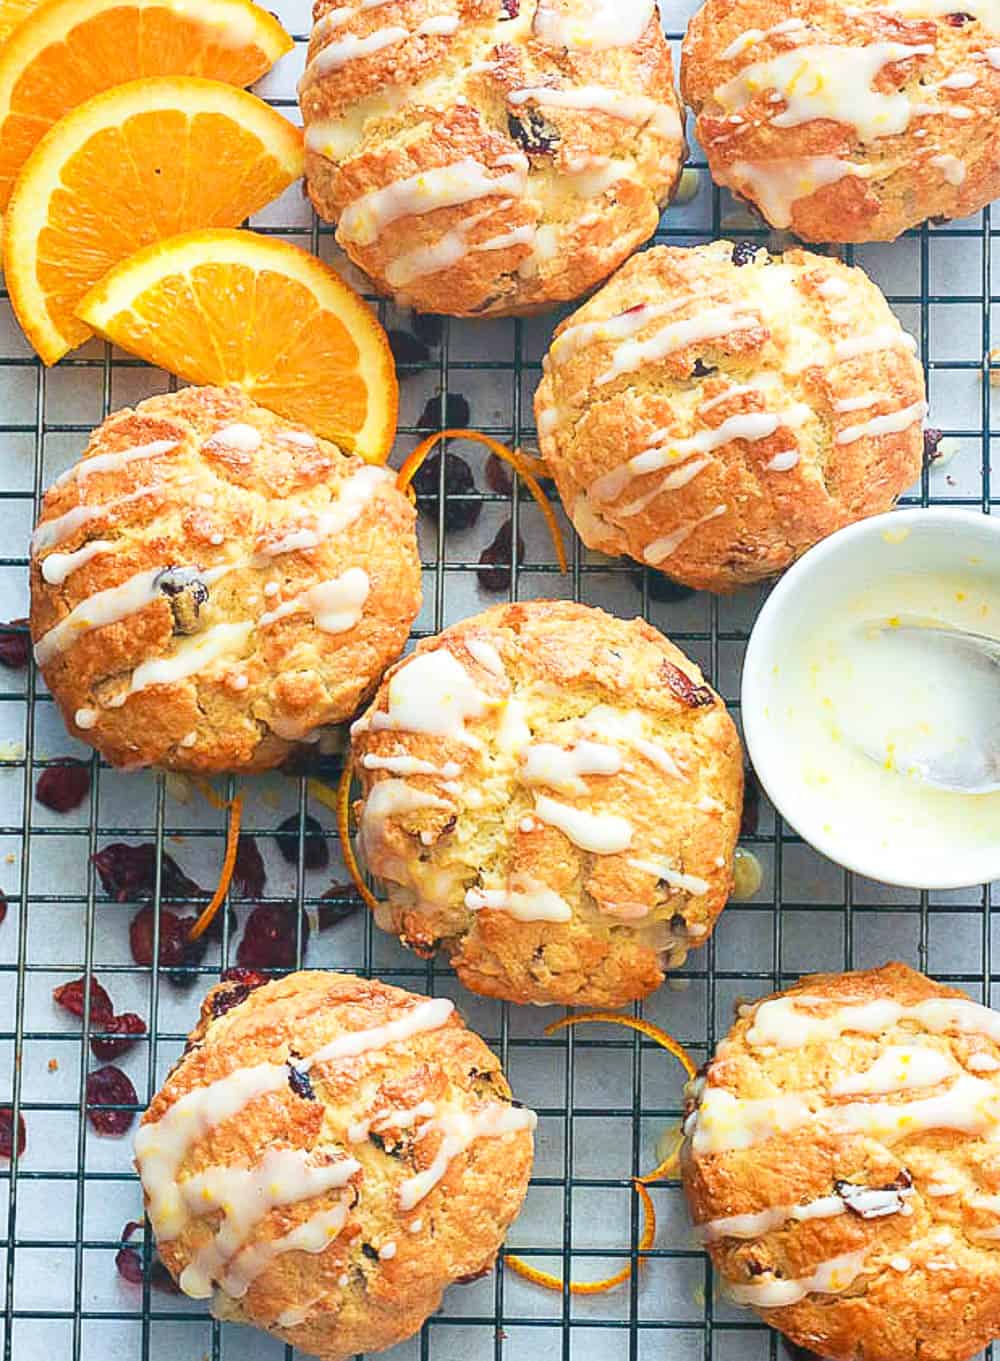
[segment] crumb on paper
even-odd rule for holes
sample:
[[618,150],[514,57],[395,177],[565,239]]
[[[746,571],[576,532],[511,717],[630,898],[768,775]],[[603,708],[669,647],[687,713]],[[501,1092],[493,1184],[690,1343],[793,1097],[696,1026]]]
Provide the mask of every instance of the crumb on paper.
[[1000,345],[990,349],[987,357],[990,365],[989,376],[989,381],[991,385],[1000,385]]
[[5,861],[8,865],[12,865],[16,863],[16,856],[14,852],[9,852],[5,857]]
[[53,1057],[48,1060],[47,1068],[49,1072],[54,1073],[58,1071],[59,1067],[58,1058]]
[[0,761],[6,762],[23,760],[25,753],[25,748],[23,743],[12,740],[0,741]]

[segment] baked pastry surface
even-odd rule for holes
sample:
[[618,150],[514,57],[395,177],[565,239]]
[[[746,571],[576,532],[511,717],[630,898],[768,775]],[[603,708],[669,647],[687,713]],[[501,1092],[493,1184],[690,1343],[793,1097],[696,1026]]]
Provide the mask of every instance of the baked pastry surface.
[[691,1084],[681,1169],[688,1203],[728,1292],[809,1351],[840,1361],[964,1361],[1000,1332],[1000,1141],[1000,1015],[900,964],[890,964],[878,970],[806,978],[787,992],[744,1007],[704,1073]]
[[371,467],[255,405],[237,389],[186,388],[114,414],[94,433],[81,460],[47,491],[32,543],[32,631],[38,663],[71,731],[119,766],[159,765],[182,770],[262,769],[279,764],[297,740],[308,740],[316,728],[348,719],[403,646],[422,595],[413,508],[385,470]]
[[790,228],[804,240],[854,242],[892,239],[929,218],[956,219],[975,213],[1000,194],[1000,59],[1000,14],[989,0],[954,6],[934,0],[905,0],[887,5],[874,0],[786,0],[708,0],[691,21],[683,47],[682,84],[685,100],[697,114],[697,136],[706,153],[713,179],[752,203],[775,228]]
[[365,794],[358,807],[361,842],[369,868],[388,883],[389,901],[378,910],[378,923],[423,955],[446,949],[462,983],[474,991],[525,1003],[621,1005],[652,992],[693,947],[704,944],[729,896],[742,801],[742,750],[731,718],[694,663],[644,621],[623,622],[601,611],[567,602],[537,601],[497,607],[423,643],[386,677],[372,707],[353,727],[353,758]]
[[660,213],[679,178],[685,147],[669,52],[655,0],[385,0],[375,7],[319,0],[300,99],[306,130],[306,177],[310,196],[321,217],[337,223],[337,241],[382,290],[423,311],[462,315],[525,313],[580,296],[605,278],[657,229]]
[[526,1193],[532,1158],[535,1114],[515,1104],[496,1057],[462,1022],[448,999],[429,1000],[379,982],[325,972],[301,972],[250,991],[242,981],[224,982],[208,993],[188,1048],[145,1114],[136,1141],[136,1163],[144,1184],[147,1212],[164,1262],[186,1293],[211,1300],[217,1317],[257,1325],[307,1353],[332,1361],[388,1347],[414,1334],[439,1305],[446,1286],[488,1271]]
[[726,592],[782,572],[815,542],[853,521],[888,510],[921,473],[925,384],[912,339],[903,331],[878,288],[861,270],[796,248],[776,257],[751,244],[722,241],[691,248],[659,247],[637,256],[555,333],[535,400],[540,446],[577,530],[588,547],[611,554],[627,554],[694,588]]

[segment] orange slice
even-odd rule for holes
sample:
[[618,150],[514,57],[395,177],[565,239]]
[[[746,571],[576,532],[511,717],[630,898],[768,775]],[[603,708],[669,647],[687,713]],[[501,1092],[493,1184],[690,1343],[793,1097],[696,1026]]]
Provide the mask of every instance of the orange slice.
[[[23,18],[0,53],[0,212],[7,206],[16,174],[40,139],[67,111],[110,87],[145,76],[192,74],[244,87],[257,79],[294,46],[277,19],[248,0],[94,0],[46,0]],[[16,0],[10,10],[33,8],[22,0]]]
[[38,7],[42,0],[0,0],[0,44],[4,43],[10,36],[16,27],[32,12]]
[[150,243],[196,227],[234,226],[276,197],[303,172],[302,132],[256,96],[229,84],[192,77],[161,77],[127,83],[94,97],[62,119],[35,148],[17,179],[4,224],[4,271],[14,311],[36,350],[49,365],[90,336],[90,330],[73,313],[80,299],[116,264]]
[[385,333],[368,305],[326,265],[299,247],[248,231],[207,230],[178,236],[142,251],[110,272],[83,300],[76,312],[90,327],[124,349],[195,384],[241,385],[257,403],[306,426],[372,462],[385,463],[394,437],[399,399],[395,368]]

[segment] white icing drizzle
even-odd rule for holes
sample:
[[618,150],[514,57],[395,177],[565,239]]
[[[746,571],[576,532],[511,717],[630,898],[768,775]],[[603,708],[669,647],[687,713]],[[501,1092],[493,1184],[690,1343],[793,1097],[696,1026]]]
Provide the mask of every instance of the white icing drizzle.
[[671,866],[668,860],[663,857],[648,856],[642,859],[630,859],[628,863],[642,872],[650,874],[666,883],[671,887],[695,895],[707,894],[710,886],[708,882],[698,876],[682,873]]
[[130,462],[137,460],[155,458],[172,452],[178,448],[178,441],[170,440],[158,440],[83,459],[57,477],[51,486],[58,487],[74,480],[81,483],[96,473],[110,471],[119,471]]
[[288,553],[317,547],[327,540],[339,534],[357,520],[380,487],[387,486],[393,475],[384,468],[366,465],[356,471],[341,484],[335,498],[327,509],[310,515],[315,527],[289,526],[280,539],[261,550],[259,557],[267,559]]
[[595,51],[634,46],[642,37],[655,14],[655,0],[587,0],[567,6],[562,0],[539,0],[533,26],[534,36],[546,46]]
[[840,1195],[829,1195],[804,1204],[778,1206],[759,1211],[718,1218],[697,1226],[705,1241],[712,1242],[727,1238],[750,1240],[764,1235],[788,1222],[837,1217],[846,1212],[846,1204]]
[[[785,411],[745,413],[729,417],[716,427],[700,430],[690,437],[672,438],[659,431],[652,438],[653,446],[630,459],[626,464],[597,479],[586,493],[593,501],[606,503],[619,495],[630,480],[699,454],[711,453],[730,442],[739,439],[754,442],[771,437],[779,428],[800,426],[813,414],[808,406],[798,403]],[[617,515],[634,515],[662,491],[685,485],[695,474],[687,466],[673,473],[652,492],[635,502],[617,510]],[[698,464],[698,472],[709,463],[703,461]]]
[[645,717],[640,710],[621,711],[608,705],[598,705],[580,720],[580,727],[585,731],[612,741],[627,744],[668,774],[679,779],[684,779],[684,773],[674,756],[664,747],[647,736],[645,730]]
[[496,647],[486,639],[473,636],[465,640],[466,649],[476,662],[496,677],[501,678],[506,678],[506,669],[502,658]]
[[847,398],[840,399],[833,402],[833,410],[839,414],[852,412],[869,408],[891,398],[891,394],[873,391],[869,391]]
[[42,576],[46,582],[52,585],[62,585],[70,575],[95,557],[114,551],[116,545],[113,541],[101,540],[93,540],[74,552],[66,553],[54,552],[45,557],[41,565]]
[[645,561],[656,567],[671,556],[701,526],[727,513],[728,506],[720,505],[698,520],[682,526],[671,533],[657,539],[648,545],[643,554]]
[[[346,1222],[348,1211],[347,1203],[342,1201],[333,1207],[320,1211],[286,1234],[275,1239],[263,1240],[243,1248],[227,1265],[219,1283],[225,1293],[233,1299],[243,1298],[254,1280],[278,1257],[292,1251],[300,1251],[315,1255],[323,1252],[338,1235]],[[360,1166],[355,1162],[355,1170]]]
[[99,712],[91,708],[79,708],[74,715],[74,721],[77,727],[84,731],[89,730],[95,727],[100,718]]
[[847,1004],[832,1009],[820,998],[798,993],[795,997],[774,998],[757,1006],[746,1040],[752,1048],[774,1047],[787,1049],[828,1042],[845,1033],[877,1035],[902,1021],[911,1021],[934,1034],[952,1033],[981,1035],[1000,1043],[1000,1014],[983,1005],[964,998],[935,998],[907,1007],[889,999]]
[[209,450],[214,446],[221,446],[245,453],[253,453],[261,447],[263,440],[261,432],[254,426],[241,422],[237,422],[217,430],[206,442],[204,447]]
[[316,584],[303,593],[260,616],[257,626],[262,629],[284,618],[303,613],[311,614],[318,630],[332,634],[345,633],[356,627],[360,621],[371,589],[370,580],[366,572],[359,568],[351,568],[339,577]]
[[914,111],[911,100],[904,92],[885,92],[875,89],[875,80],[887,64],[935,53],[933,44],[910,45],[888,41],[852,46],[831,44],[803,45],[748,66],[715,90],[715,97],[729,114],[743,110],[761,91],[772,90],[780,95],[786,107],[771,120],[775,127],[795,127],[821,118],[852,124],[862,142],[905,132]]
[[467,721],[480,718],[500,703],[481,690],[455,656],[444,647],[415,656],[401,665],[388,684],[388,711],[369,713],[353,726],[352,732],[389,730],[431,734],[471,745],[478,743],[465,729]]
[[448,762],[443,766],[436,766],[432,763],[406,754],[393,755],[384,757],[373,754],[365,754],[361,763],[365,770],[383,770],[402,777],[417,775],[439,776],[447,780],[454,780],[461,774],[461,766],[455,762]]
[[863,1072],[848,1074],[832,1084],[830,1091],[833,1096],[891,1093],[935,1086],[955,1075],[958,1069],[949,1056],[939,1050],[901,1045],[886,1047],[871,1066]]
[[411,36],[410,30],[397,25],[379,29],[365,36],[348,35],[323,47],[308,64],[303,80],[322,77],[358,59],[375,54],[389,46],[400,43]]
[[772,457],[765,466],[765,471],[784,472],[789,471],[799,463],[801,457],[797,448],[780,452]]
[[[502,234],[474,244],[469,244],[468,235],[476,225],[495,216],[491,211],[471,217],[447,233],[432,245],[420,247],[391,261],[387,267],[387,278],[394,287],[403,288],[415,280],[452,267],[470,254],[485,253],[533,244],[537,228],[529,222]],[[500,204],[497,211],[506,205]]]
[[433,1129],[443,1134],[440,1149],[429,1167],[404,1181],[400,1187],[399,1200],[400,1208],[405,1212],[411,1210],[426,1197],[445,1175],[452,1160],[468,1149],[477,1139],[485,1137],[494,1138],[521,1131],[533,1131],[537,1124],[537,1117],[533,1111],[497,1103],[488,1106],[474,1115],[456,1110],[444,1111],[420,1132],[423,1137]]
[[994,1072],[1000,1069],[1000,1062],[994,1056],[984,1052],[971,1054],[966,1060],[966,1067],[972,1072]]
[[763,1309],[783,1308],[799,1302],[811,1293],[838,1294],[848,1289],[863,1271],[865,1258],[865,1249],[843,1254],[817,1265],[810,1276],[798,1279],[761,1279],[751,1284],[726,1283],[727,1292],[735,1302]]
[[675,322],[663,328],[644,341],[629,341],[618,347],[613,356],[611,367],[597,378],[597,386],[607,385],[624,374],[634,372],[647,364],[656,363],[670,355],[698,343],[728,336],[735,332],[760,326],[760,318],[755,314],[740,313],[736,308],[707,308],[698,316]]
[[427,170],[364,195],[349,205],[341,216],[338,232],[339,238],[362,245],[372,245],[386,226],[405,217],[423,215],[437,210],[491,197],[520,196],[525,190],[529,165],[526,157],[518,155],[506,159],[501,175],[490,174],[490,168],[470,156],[448,165]]
[[869,333],[847,338],[836,343],[834,350],[834,362],[841,363],[871,353],[900,348],[916,352],[919,346],[913,337],[897,325],[879,328]]
[[[228,1267],[238,1257],[253,1230],[272,1209],[310,1199],[336,1187],[343,1187],[360,1168],[360,1163],[349,1157],[314,1163],[309,1149],[268,1149],[256,1167],[214,1166],[179,1183],[180,1194],[191,1217],[220,1209],[223,1217],[211,1240],[196,1253],[178,1279],[183,1292],[193,1298],[211,1298],[215,1279],[227,1290]],[[237,1297],[245,1293],[253,1277],[236,1267],[232,1284]],[[260,1269],[268,1265],[265,1258]],[[247,1266],[253,1271],[252,1259]]]
[[401,779],[391,779],[378,782],[366,797],[360,823],[360,838],[369,860],[375,859],[384,840],[384,825],[389,818],[402,816],[425,809],[433,809],[452,812],[454,808],[453,804],[425,790],[421,790]]
[[736,384],[728,387],[713,398],[702,401],[698,408],[699,413],[705,413],[713,409],[736,396],[759,392],[757,388],[751,384],[740,385]]
[[541,821],[558,829],[578,848],[596,854],[617,854],[630,847],[634,833],[631,823],[618,815],[607,813],[593,813],[558,802],[545,795],[538,795],[536,799],[535,814]]
[[464,904],[470,911],[477,912],[485,910],[503,911],[518,921],[527,922],[543,921],[554,922],[564,922],[572,919],[572,911],[569,905],[558,893],[544,885],[520,875],[508,889],[484,889],[474,888],[467,891]]
[[737,36],[719,55],[719,60],[726,61],[734,59],[745,51],[774,35],[806,33],[809,26],[800,18],[790,18],[770,27],[766,30],[754,29],[746,30]]
[[836,435],[836,443],[843,445],[855,442],[863,438],[878,437],[904,431],[923,420],[927,413],[927,404],[922,400],[914,404],[897,411],[874,417],[866,422],[845,428]]
[[68,539],[87,523],[125,505],[162,491],[162,484],[151,484],[138,488],[132,492],[102,503],[79,505],[62,514],[37,526],[31,537],[30,545],[32,554],[36,555]]
[[146,661],[133,671],[126,695],[119,697],[110,707],[121,707],[128,695],[137,693],[156,685],[174,684],[204,671],[221,659],[242,651],[254,627],[250,622],[237,623],[220,623],[191,638],[180,641],[171,655]]
[[612,747],[582,739],[570,750],[551,743],[537,743],[527,746],[522,753],[522,764],[518,777],[522,783],[530,787],[547,786],[562,793],[585,794],[589,788],[583,776],[601,775],[608,776],[619,773],[623,765],[621,753]]
[[34,649],[35,659],[39,666],[45,665],[87,633],[126,618],[160,597],[154,582],[162,569],[152,568],[136,574],[121,584],[96,593],[80,603],[38,640]]
[[776,227],[784,229],[791,225],[793,205],[799,200],[810,196],[822,188],[848,177],[867,178],[871,173],[870,168],[833,156],[821,155],[812,157],[786,158],[763,161],[739,160],[733,163],[728,172],[739,189],[758,203],[769,221]]
[[553,342],[545,363],[555,365],[565,363],[587,346],[596,341],[624,340],[635,335],[652,321],[674,313],[691,304],[692,299],[687,296],[660,303],[640,303],[618,315],[598,321],[578,323],[566,327]]
[[566,89],[559,89],[542,86],[525,88],[513,91],[507,97],[510,103],[517,106],[530,102],[545,107],[599,112],[609,117],[640,127],[651,126],[664,137],[679,138],[682,130],[678,116],[673,109],[646,96],[625,94],[609,87],[589,85]]
[[965,162],[953,154],[949,153],[943,153],[931,156],[928,163],[940,170],[945,180],[950,184],[957,187],[963,184],[967,176],[967,167]]

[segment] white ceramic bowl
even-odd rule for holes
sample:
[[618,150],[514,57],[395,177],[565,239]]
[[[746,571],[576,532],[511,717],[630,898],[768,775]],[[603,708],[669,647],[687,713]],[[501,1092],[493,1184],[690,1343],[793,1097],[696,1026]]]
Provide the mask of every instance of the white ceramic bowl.
[[814,547],[778,582],[760,613],[747,648],[742,683],[742,714],[745,738],[753,766],[768,797],[789,824],[819,852],[848,869],[889,884],[926,889],[955,889],[1000,880],[1000,824],[994,846],[957,852],[944,836],[940,845],[921,843],[918,854],[872,839],[839,835],[817,811],[815,797],[806,798],[802,764],[790,759],[777,704],[781,683],[775,676],[775,660],[787,654],[794,638],[815,629],[817,619],[830,618],[882,574],[968,571],[970,565],[1000,579],[1000,518],[954,508],[917,509],[892,512],[848,527]]

